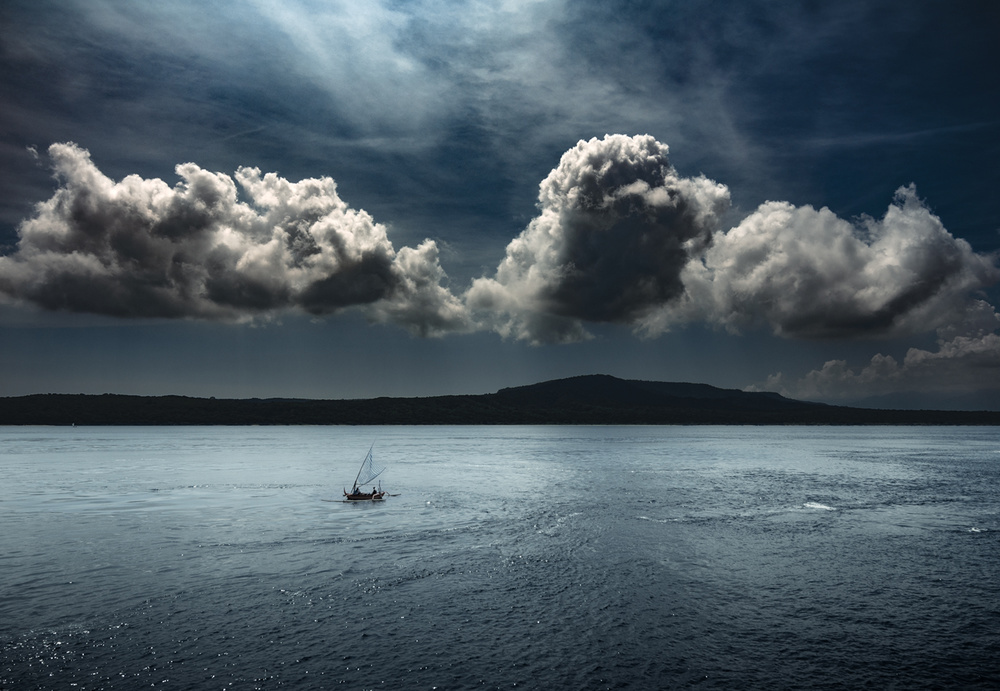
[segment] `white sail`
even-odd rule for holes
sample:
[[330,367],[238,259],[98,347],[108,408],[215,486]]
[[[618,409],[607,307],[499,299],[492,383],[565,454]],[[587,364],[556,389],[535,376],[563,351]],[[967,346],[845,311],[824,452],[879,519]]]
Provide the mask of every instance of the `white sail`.
[[385,470],[387,466],[375,463],[372,454],[373,444],[362,464],[357,477],[354,483],[354,489],[356,489],[361,485],[367,484],[379,476]]

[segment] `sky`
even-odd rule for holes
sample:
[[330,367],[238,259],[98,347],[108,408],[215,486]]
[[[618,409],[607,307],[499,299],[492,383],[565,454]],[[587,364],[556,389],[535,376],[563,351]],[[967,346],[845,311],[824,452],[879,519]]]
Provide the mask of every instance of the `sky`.
[[864,0],[838,2],[702,1],[221,0],[217,1],[5,0],[0,15],[0,395],[99,393],[233,397],[356,398],[476,393],[581,374],[702,383],[836,403],[878,401],[911,406],[1000,407],[1000,69],[1000,6],[993,2]]

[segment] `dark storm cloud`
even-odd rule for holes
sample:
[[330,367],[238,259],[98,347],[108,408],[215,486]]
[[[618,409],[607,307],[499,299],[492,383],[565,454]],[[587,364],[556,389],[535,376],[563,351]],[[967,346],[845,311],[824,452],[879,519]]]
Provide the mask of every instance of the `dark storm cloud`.
[[[996,70],[991,70],[997,9],[958,13],[946,3],[881,0],[806,4],[706,2],[633,3],[553,0],[474,3],[290,0],[281,3],[247,0],[208,4],[179,0],[151,3],[37,0],[4,3],[0,40],[4,69],[0,70],[0,164],[0,245],[10,245],[15,225],[29,210],[23,201],[48,194],[48,182],[23,154],[26,146],[69,140],[83,142],[114,178],[133,172],[152,177],[180,160],[195,160],[213,171],[252,165],[298,179],[328,172],[350,188],[351,201],[421,238],[430,234],[461,248],[449,265],[453,277],[470,278],[532,215],[533,186],[571,142],[607,132],[653,132],[672,145],[673,165],[730,183],[736,206],[753,209],[762,199],[822,200],[842,216],[876,212],[893,188],[913,178],[954,230],[988,247],[996,246],[996,214],[989,202],[996,148]],[[936,131],[970,122],[995,123],[986,131],[963,134],[961,155],[935,138],[922,156],[894,138],[900,131]],[[835,143],[817,150],[810,142],[842,142],[861,131],[906,153],[906,160],[856,151],[852,160]],[[934,167],[928,154],[951,169],[933,181],[911,172]],[[975,214],[983,223],[961,222]]]
[[631,323],[684,292],[679,273],[686,263],[706,246],[730,200],[724,187],[704,178],[680,178],[667,160],[667,147],[649,136],[611,135],[581,143],[563,155],[558,167],[541,183],[539,195],[540,214],[507,248],[507,255],[494,278],[476,279],[466,298],[471,307],[482,312],[499,332],[534,341],[575,340],[584,336],[582,322],[608,322]]
[[580,143],[564,155],[559,166],[541,183],[538,215],[510,245],[494,277],[476,279],[466,296],[467,302],[485,324],[503,334],[539,343],[586,339],[585,323],[610,322],[629,324],[645,335],[656,335],[685,322],[706,322],[734,330],[767,325],[779,336],[806,338],[844,338],[921,333],[960,323],[974,292],[1000,280],[996,257],[975,253],[968,243],[951,235],[917,196],[914,186],[901,188],[882,219],[863,218],[857,225],[839,218],[827,208],[797,207],[786,202],[767,202],[727,232],[714,232],[729,203],[729,189],[702,176],[684,179],[667,163],[666,146],[647,136],[613,135]]
[[[0,258],[0,291],[15,299],[32,302],[51,310],[82,311],[116,316],[245,320],[295,308],[314,314],[327,314],[349,307],[363,308],[372,319],[394,321],[423,336],[466,328],[463,305],[440,284],[446,279],[432,241],[396,252],[382,227],[365,212],[349,208],[338,196],[334,180],[323,178],[293,182],[253,168],[241,168],[234,176],[206,171],[191,162],[175,167],[181,181],[172,188],[161,180],[130,175],[116,183],[96,168],[87,151],[73,144],[53,144],[48,151],[60,186],[52,198],[38,205],[33,216],[20,224],[16,252]],[[237,182],[250,203],[238,201]]]

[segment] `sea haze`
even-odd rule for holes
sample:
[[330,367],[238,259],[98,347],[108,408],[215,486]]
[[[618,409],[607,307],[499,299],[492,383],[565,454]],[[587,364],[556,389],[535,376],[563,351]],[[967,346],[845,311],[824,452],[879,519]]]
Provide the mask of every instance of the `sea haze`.
[[[0,427],[0,689],[271,688],[708,688],[997,688],[1000,674],[1000,429],[989,427],[396,427]],[[379,504],[339,502],[372,442],[376,459],[389,465],[381,486],[394,495]]]

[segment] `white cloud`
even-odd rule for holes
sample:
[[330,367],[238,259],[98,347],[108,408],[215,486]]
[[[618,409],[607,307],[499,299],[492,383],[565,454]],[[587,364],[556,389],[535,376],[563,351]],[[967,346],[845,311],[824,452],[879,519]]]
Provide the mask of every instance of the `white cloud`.
[[954,237],[917,197],[913,185],[899,189],[882,220],[865,218],[855,225],[838,217],[827,208],[797,207],[786,202],[766,202],[730,231],[716,236],[700,261],[688,263],[682,277],[686,290],[683,299],[653,314],[642,326],[651,333],[660,332],[681,321],[704,320],[735,331],[745,327],[767,326],[780,336],[811,338],[839,338],[924,333],[948,326],[967,311],[972,293],[1000,279],[995,257],[975,253],[966,241]]
[[[101,173],[85,150],[71,143],[51,145],[49,152],[60,185],[53,197],[37,206],[35,214],[20,225],[17,252],[0,258],[0,293],[53,310],[79,311],[117,316],[245,320],[295,308],[320,316],[353,306],[365,310],[371,319],[398,323],[415,333],[427,335],[468,328],[467,314],[459,301],[441,283],[447,279],[439,264],[435,242],[427,240],[416,249],[394,250],[385,229],[362,210],[351,209],[337,194],[335,182],[329,177],[292,182],[254,168],[239,168],[234,178],[187,163],[175,167],[181,181],[172,188],[161,180],[130,175],[117,183]],[[238,201],[238,184],[250,202]]]

